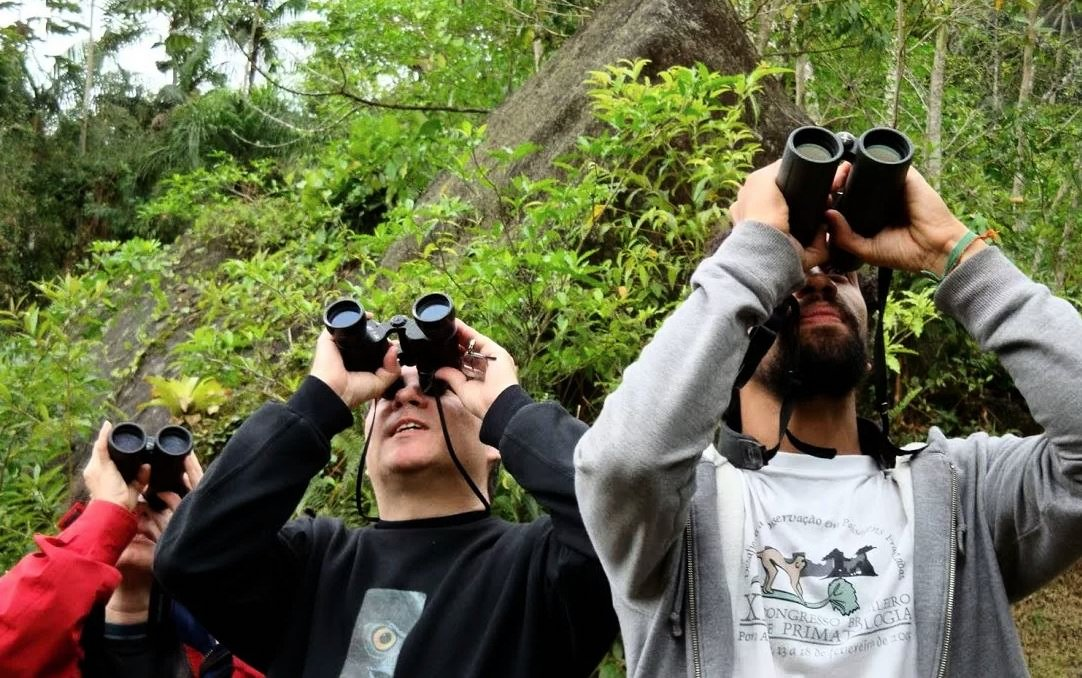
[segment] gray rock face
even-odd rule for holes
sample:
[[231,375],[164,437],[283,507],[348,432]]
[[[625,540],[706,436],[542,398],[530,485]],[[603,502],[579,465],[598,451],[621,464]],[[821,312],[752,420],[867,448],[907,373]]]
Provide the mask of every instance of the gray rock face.
[[[615,0],[601,6],[582,29],[562,45],[534,76],[486,118],[487,137],[476,157],[487,158],[487,150],[533,142],[540,150],[512,164],[491,171],[488,176],[497,187],[510,177],[524,175],[535,179],[554,175],[553,159],[571,150],[578,136],[597,131],[583,83],[589,72],[624,59],[646,58],[651,62],[644,74],[651,75],[676,65],[689,65],[699,62],[720,73],[746,73],[754,69],[759,59],[731,5],[725,0]],[[759,97],[760,111],[754,126],[761,136],[765,151],[758,160],[763,163],[780,156],[790,129],[808,123],[808,117],[790,101],[776,83],[768,81]],[[431,185],[420,202],[431,202],[443,195],[459,196],[473,204],[486,219],[496,215],[497,203],[495,192],[483,186],[471,185],[456,177],[442,176]],[[413,247],[403,242],[392,247],[383,263],[393,267],[413,256]]]

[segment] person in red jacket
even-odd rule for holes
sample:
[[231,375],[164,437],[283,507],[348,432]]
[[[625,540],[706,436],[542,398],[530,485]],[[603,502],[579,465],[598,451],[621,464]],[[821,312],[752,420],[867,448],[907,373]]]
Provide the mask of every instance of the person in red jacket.
[[[215,642],[184,609],[160,593],[151,570],[155,544],[181,500],[174,492],[159,494],[166,506],[160,512],[151,509],[141,494],[149,481],[150,467],[146,464],[132,483],[125,483],[109,456],[106,443],[112,425],[104,423],[83,476],[90,501],[85,505],[77,502],[62,520],[59,536],[34,536],[39,550],[26,556],[0,579],[0,675],[10,678],[37,676],[68,677],[149,678],[187,676],[205,678],[262,676]],[[203,473],[194,455],[188,455],[184,466],[189,487],[197,485]]]

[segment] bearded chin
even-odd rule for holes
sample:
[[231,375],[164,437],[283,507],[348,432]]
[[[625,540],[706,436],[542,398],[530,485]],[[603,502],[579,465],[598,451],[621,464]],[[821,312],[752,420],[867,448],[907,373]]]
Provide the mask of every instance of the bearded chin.
[[[856,332],[846,332],[844,336],[835,338],[811,337],[800,342],[794,352],[793,343],[782,339],[777,352],[763,365],[758,376],[767,389],[780,399],[787,395],[797,402],[818,397],[839,398],[846,395],[858,386],[866,373],[867,350],[863,341]],[[797,383],[789,385],[788,372],[797,369]]]

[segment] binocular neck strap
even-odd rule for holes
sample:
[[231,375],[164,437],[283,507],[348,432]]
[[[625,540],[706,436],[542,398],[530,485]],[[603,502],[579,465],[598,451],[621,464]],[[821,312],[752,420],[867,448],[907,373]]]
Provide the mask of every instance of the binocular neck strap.
[[[472,479],[455,452],[449,433],[440,397],[434,397],[440,421],[442,432],[448,452],[457,469],[473,493],[481,502],[485,511],[491,511],[491,504]],[[366,456],[375,422],[375,415],[366,434],[359,465],[357,470],[355,486],[355,503],[359,516],[370,520],[378,519],[378,515],[369,515],[364,511],[362,487]],[[378,401],[373,401],[372,408],[377,407]]]
[[434,397],[436,404],[440,419],[442,431],[448,452],[453,462],[463,478],[476,497],[481,501],[485,511],[489,511],[491,507],[490,503],[477,486],[455,453],[446,423],[441,398]]
[[[886,469],[894,468],[896,456],[905,453],[890,440],[890,423],[889,414],[892,402],[885,356],[885,342],[886,338],[885,313],[893,271],[885,267],[879,267],[875,310],[878,325],[875,339],[873,359],[873,380],[881,436],[875,444],[876,449],[867,451]],[[732,406],[739,402],[736,393],[751,377],[761,361],[779,336],[786,340],[783,331],[788,323],[796,322],[799,317],[799,305],[794,298],[790,297],[775,309],[766,322],[750,330],[750,342],[734,384]],[[778,444],[763,451],[763,463],[769,463],[779,449],[786,435],[798,451],[820,458],[831,459],[838,453],[834,448],[820,447],[798,439],[788,428],[794,405],[792,394],[800,384],[799,365],[795,365],[788,373],[780,408]],[[797,356],[796,346],[790,346],[790,355]],[[795,335],[788,339],[795,342]]]
[[893,273],[892,269],[885,267],[880,267],[878,273],[876,306],[878,330],[875,339],[873,363],[873,376],[876,402],[876,408],[883,438],[889,441],[890,428],[889,411],[892,404],[892,399],[888,382],[888,375],[885,356],[885,344],[886,334],[885,311]]

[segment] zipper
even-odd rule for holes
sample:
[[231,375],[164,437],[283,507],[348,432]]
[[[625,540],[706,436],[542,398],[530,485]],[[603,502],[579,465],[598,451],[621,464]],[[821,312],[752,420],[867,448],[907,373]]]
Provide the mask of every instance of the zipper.
[[958,547],[958,484],[956,467],[949,463],[951,492],[951,521],[949,531],[949,565],[947,585],[947,595],[945,607],[945,620],[943,640],[939,665],[936,677],[942,678],[946,676],[949,660],[949,652],[952,633],[952,623],[956,577],[956,563]]
[[687,556],[686,560],[688,600],[688,630],[692,646],[693,674],[696,678],[702,678],[702,671],[700,651],[700,645],[698,629],[696,591],[693,561],[693,533],[690,515],[687,532]]

